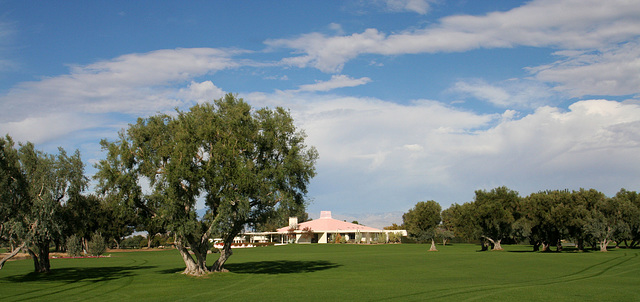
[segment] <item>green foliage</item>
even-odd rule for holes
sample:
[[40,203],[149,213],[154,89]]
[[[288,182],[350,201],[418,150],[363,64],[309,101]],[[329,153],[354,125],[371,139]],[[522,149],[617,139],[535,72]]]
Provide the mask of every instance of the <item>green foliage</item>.
[[376,243],[382,244],[387,243],[387,234],[383,232],[381,233],[376,233],[376,235],[375,239]]
[[87,186],[87,178],[83,175],[84,169],[78,150],[73,155],[69,155],[61,147],[56,155],[49,154],[36,150],[32,143],[21,144],[19,149],[15,148],[12,139],[7,135],[6,139],[0,139],[0,174],[4,177],[0,182],[0,188],[2,200],[1,212],[8,215],[1,218],[2,227],[0,235],[6,240],[10,239],[21,244],[29,253],[34,260],[34,267],[36,272],[46,272],[50,271],[49,248],[53,241],[64,242],[64,231],[68,226],[69,222],[65,220],[63,203],[67,200],[72,200],[78,197]]
[[399,233],[390,232],[389,234],[388,232],[388,242],[391,243],[400,243],[401,241],[402,235]]
[[101,234],[99,233],[94,233],[91,238],[91,240],[87,243],[88,253],[95,256],[99,256],[105,253],[107,248],[107,246],[105,240]]
[[[175,234],[177,246],[186,262],[197,261],[200,272],[205,271],[204,265],[209,237],[213,234],[222,238],[228,247],[236,235],[248,225],[254,229],[269,228],[269,220],[303,210],[308,183],[315,174],[316,149],[304,145],[305,134],[297,130],[289,113],[282,108],[253,110],[249,104],[229,93],[222,99],[194,106],[188,112],[178,111],[176,115],[158,115],[141,119],[120,134],[118,141],[101,143],[109,155],[96,166],[99,191],[110,198],[146,213],[146,219],[155,219],[162,228]],[[203,220],[197,218],[196,201],[201,196],[208,210]],[[139,178],[146,178],[154,191],[149,197],[142,194]],[[224,256],[213,266],[220,271],[229,251],[223,250]],[[142,223],[147,227],[153,226],[148,220]],[[189,251],[197,258],[191,258]]]
[[71,235],[73,236],[68,237],[66,243],[66,247],[67,253],[68,255],[73,257],[82,255],[83,250],[81,238],[75,235]]
[[436,202],[431,200],[426,202],[419,202],[411,209],[403,215],[403,223],[407,229],[408,235],[418,241],[425,242],[429,241],[436,236],[436,227],[441,223],[441,206]]
[[484,190],[479,190],[475,192],[474,209],[476,222],[482,233],[482,237],[495,242],[499,248],[500,240],[510,237],[513,231],[512,225],[518,218],[517,206],[520,202],[519,192],[511,190],[506,187],[497,187],[488,192]]
[[126,249],[138,249],[144,246],[146,246],[146,242],[147,240],[144,236],[138,235],[134,235],[136,236],[131,236],[124,239],[122,241],[120,244],[120,247]]

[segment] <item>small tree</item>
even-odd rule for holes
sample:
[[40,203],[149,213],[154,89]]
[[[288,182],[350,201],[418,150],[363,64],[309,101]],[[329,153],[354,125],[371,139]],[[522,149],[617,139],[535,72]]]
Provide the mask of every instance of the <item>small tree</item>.
[[393,232],[389,232],[388,235],[388,242],[391,243],[400,243],[401,241],[401,234],[399,233]]
[[92,236],[91,240],[88,244],[88,251],[91,255],[98,256],[103,255],[106,251],[106,243],[104,239],[100,233],[94,233]]
[[82,254],[83,250],[82,245],[81,238],[75,235],[73,235],[68,238],[66,243],[67,253],[70,256],[74,257],[79,256]]
[[356,244],[360,244],[362,241],[362,233],[358,230],[356,230],[355,237],[355,242]]
[[425,242],[430,240],[431,244],[430,251],[437,251],[434,239],[436,236],[436,229],[441,220],[441,206],[436,202],[432,200],[425,202],[418,202],[413,209],[411,209],[403,215],[403,222],[407,229],[409,236],[419,241]]
[[310,227],[306,227],[302,229],[302,238],[310,240],[314,237],[314,233],[312,229]]
[[448,241],[455,237],[453,231],[449,230],[443,226],[441,225],[436,228],[436,236],[442,239],[443,246],[444,246],[447,244],[447,240]]

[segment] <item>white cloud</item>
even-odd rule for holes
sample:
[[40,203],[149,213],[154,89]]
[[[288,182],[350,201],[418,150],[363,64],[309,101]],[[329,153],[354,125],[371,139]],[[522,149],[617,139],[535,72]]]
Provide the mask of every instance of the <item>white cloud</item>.
[[366,84],[372,80],[370,78],[366,77],[355,79],[345,75],[333,75],[329,81],[319,81],[314,84],[301,85],[299,88],[299,91],[327,91],[339,88],[350,87],[354,87]]
[[193,82],[186,88],[180,89],[179,86],[196,77],[212,73],[219,70],[236,67],[241,64],[230,58],[238,52],[206,48],[160,50],[147,53],[123,55],[112,60],[102,61],[83,66],[72,66],[69,74],[44,79],[40,81],[26,82],[19,84],[0,97],[3,109],[0,113],[0,133],[20,133],[27,140],[35,141],[47,137],[55,137],[80,129],[86,129],[92,122],[81,127],[61,126],[59,117],[68,115],[77,116],[90,114],[99,119],[101,114],[114,113],[137,115],[143,115],[172,110],[183,105],[221,96],[222,90],[208,81],[200,83]]
[[640,105],[601,100],[580,101],[573,104],[566,111],[553,107],[542,107],[527,115],[520,117],[518,112],[509,109],[500,115],[485,115],[462,111],[433,101],[417,101],[407,106],[375,99],[334,96],[312,96],[280,92],[275,94],[251,94],[243,97],[255,106],[284,106],[290,108],[298,124],[308,135],[307,142],[319,150],[318,175],[314,180],[312,196],[324,207],[329,208],[333,205],[348,209],[350,201],[360,207],[363,200],[379,211],[410,207],[418,200],[435,199],[446,207],[449,203],[470,201],[474,190],[505,185],[526,195],[537,190],[592,187],[611,195],[621,187],[634,188],[640,180],[637,174],[640,164]]
[[72,132],[88,129],[93,127],[100,126],[99,120],[94,116],[83,115],[72,112],[67,113],[61,113],[49,114],[41,116],[31,116],[20,121],[12,122],[0,123],[0,127],[2,135],[9,134],[17,141],[22,142],[30,141],[36,144],[44,143],[53,140],[58,139]]
[[222,98],[226,94],[223,90],[217,87],[210,81],[205,81],[200,83],[192,81],[188,88],[181,88],[178,93],[178,96],[187,100],[195,101],[198,103],[209,102],[216,99]]
[[640,36],[640,5],[632,1],[618,0],[605,2],[597,0],[582,1],[574,0],[555,1],[551,0],[537,0],[505,12],[494,12],[481,16],[461,15],[442,18],[440,22],[420,30],[412,30],[397,34],[386,35],[373,28],[367,29],[363,32],[340,36],[328,36],[318,33],[306,34],[294,39],[269,40],[264,43],[271,46],[291,48],[305,55],[283,59],[282,63],[300,67],[312,66],[326,72],[340,71],[346,62],[362,54],[374,54],[389,55],[465,51],[473,49],[523,46],[544,47],[556,47],[566,49],[591,49],[600,48]]
[[532,80],[512,79],[493,84],[489,84],[484,81],[479,79],[473,80],[459,81],[455,84],[452,90],[474,98],[488,102],[496,106],[506,108],[536,108],[545,105],[553,105],[559,98],[559,93],[555,92],[548,86],[540,82]]
[[395,12],[399,12],[406,11],[413,12],[424,15],[430,10],[430,2],[433,2],[433,0],[429,1],[430,0],[383,0],[387,8],[391,11]]
[[586,95],[626,95],[640,93],[640,42],[630,42],[621,45],[612,47],[602,50],[583,52],[572,51],[558,52],[556,54],[565,58],[554,63],[529,69],[538,80],[557,83],[556,90],[564,91],[575,97]]

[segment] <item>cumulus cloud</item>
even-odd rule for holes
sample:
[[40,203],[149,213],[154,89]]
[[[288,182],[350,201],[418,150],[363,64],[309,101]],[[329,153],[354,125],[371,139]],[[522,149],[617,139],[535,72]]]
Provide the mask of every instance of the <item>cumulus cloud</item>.
[[188,88],[181,88],[178,93],[179,97],[184,99],[191,100],[201,103],[210,101],[221,98],[225,95],[225,92],[221,89],[217,87],[210,81],[205,81],[200,83],[192,81]]
[[473,113],[449,107],[437,101],[420,100],[404,105],[376,99],[333,96],[312,96],[279,92],[275,94],[250,94],[243,97],[255,106],[285,106],[289,108],[298,124],[308,135],[307,142],[319,150],[318,174],[313,184],[316,200],[326,207],[339,203],[344,209],[351,200],[360,206],[363,200],[370,200],[372,208],[394,210],[400,204],[409,208],[417,200],[434,199],[446,206],[451,203],[470,201],[474,190],[506,185],[526,195],[537,190],[592,187],[611,195],[623,186],[633,188],[640,180],[636,172],[640,165],[637,155],[640,151],[640,105],[603,100],[589,100],[576,102],[565,110],[547,105],[523,116],[510,109],[499,115]]
[[267,40],[266,44],[275,47],[286,47],[305,54],[284,59],[282,63],[300,67],[311,66],[326,72],[336,72],[341,70],[346,62],[362,54],[374,54],[389,55],[464,51],[480,48],[497,48],[521,46],[546,47],[555,47],[565,49],[595,49],[621,42],[640,35],[640,6],[632,1],[619,0],[606,2],[595,0],[584,1],[574,0],[555,1],[551,0],[537,0],[504,12],[493,12],[482,16],[460,15],[441,18],[439,22],[422,29],[388,35],[373,28],[367,29],[363,32],[339,36],[328,36],[318,33],[309,33],[293,39]]
[[329,81],[319,81],[314,84],[301,85],[299,88],[299,91],[327,91],[339,88],[350,87],[354,87],[362,85],[369,83],[371,79],[367,77],[363,77],[358,79],[355,79],[345,75],[333,75]]
[[85,129],[94,123],[83,123],[82,119],[75,119],[82,127],[63,126],[68,119],[58,117],[69,115],[79,116],[89,114],[96,118],[108,113],[115,113],[133,115],[147,115],[170,110],[183,105],[202,101],[208,98],[218,98],[224,93],[210,81],[199,83],[191,82],[188,87],[180,89],[180,85],[191,79],[225,69],[237,67],[241,64],[231,58],[237,52],[208,48],[158,50],[147,53],[127,54],[111,60],[102,61],[87,65],[71,67],[69,74],[46,78],[40,81],[26,82],[19,84],[0,97],[3,109],[0,113],[0,133],[19,133],[27,139],[33,141],[69,133],[74,130]]
[[630,42],[601,50],[589,51],[563,51],[555,53],[564,58],[547,65],[529,68],[538,80],[557,83],[556,89],[577,97],[584,95],[626,95],[640,93],[640,42]]
[[91,128],[101,125],[94,116],[82,115],[75,112],[69,112],[67,113],[59,113],[36,116],[31,116],[16,122],[10,122],[0,123],[0,128],[4,134],[9,134],[17,141],[23,142],[30,141],[37,144],[60,138],[72,132]]

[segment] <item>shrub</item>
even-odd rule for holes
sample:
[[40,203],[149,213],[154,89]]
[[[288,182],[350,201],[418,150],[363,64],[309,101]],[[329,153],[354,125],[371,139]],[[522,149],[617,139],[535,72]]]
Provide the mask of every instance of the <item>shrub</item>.
[[133,248],[135,249],[140,248],[141,244],[145,244],[143,245],[146,246],[146,238],[140,235],[135,235],[137,236],[133,236],[125,238],[120,244],[121,248],[129,249]]
[[107,245],[104,239],[101,234],[96,232],[92,236],[91,240],[88,244],[88,252],[93,255],[95,256],[99,256],[103,254],[106,250]]
[[66,246],[67,252],[68,255],[74,257],[79,256],[81,255],[83,250],[82,245],[81,238],[80,238],[74,234],[74,235],[71,236],[67,238]]
[[390,232],[389,234],[388,232],[389,242],[390,243],[400,243],[401,241],[401,234],[399,233]]

